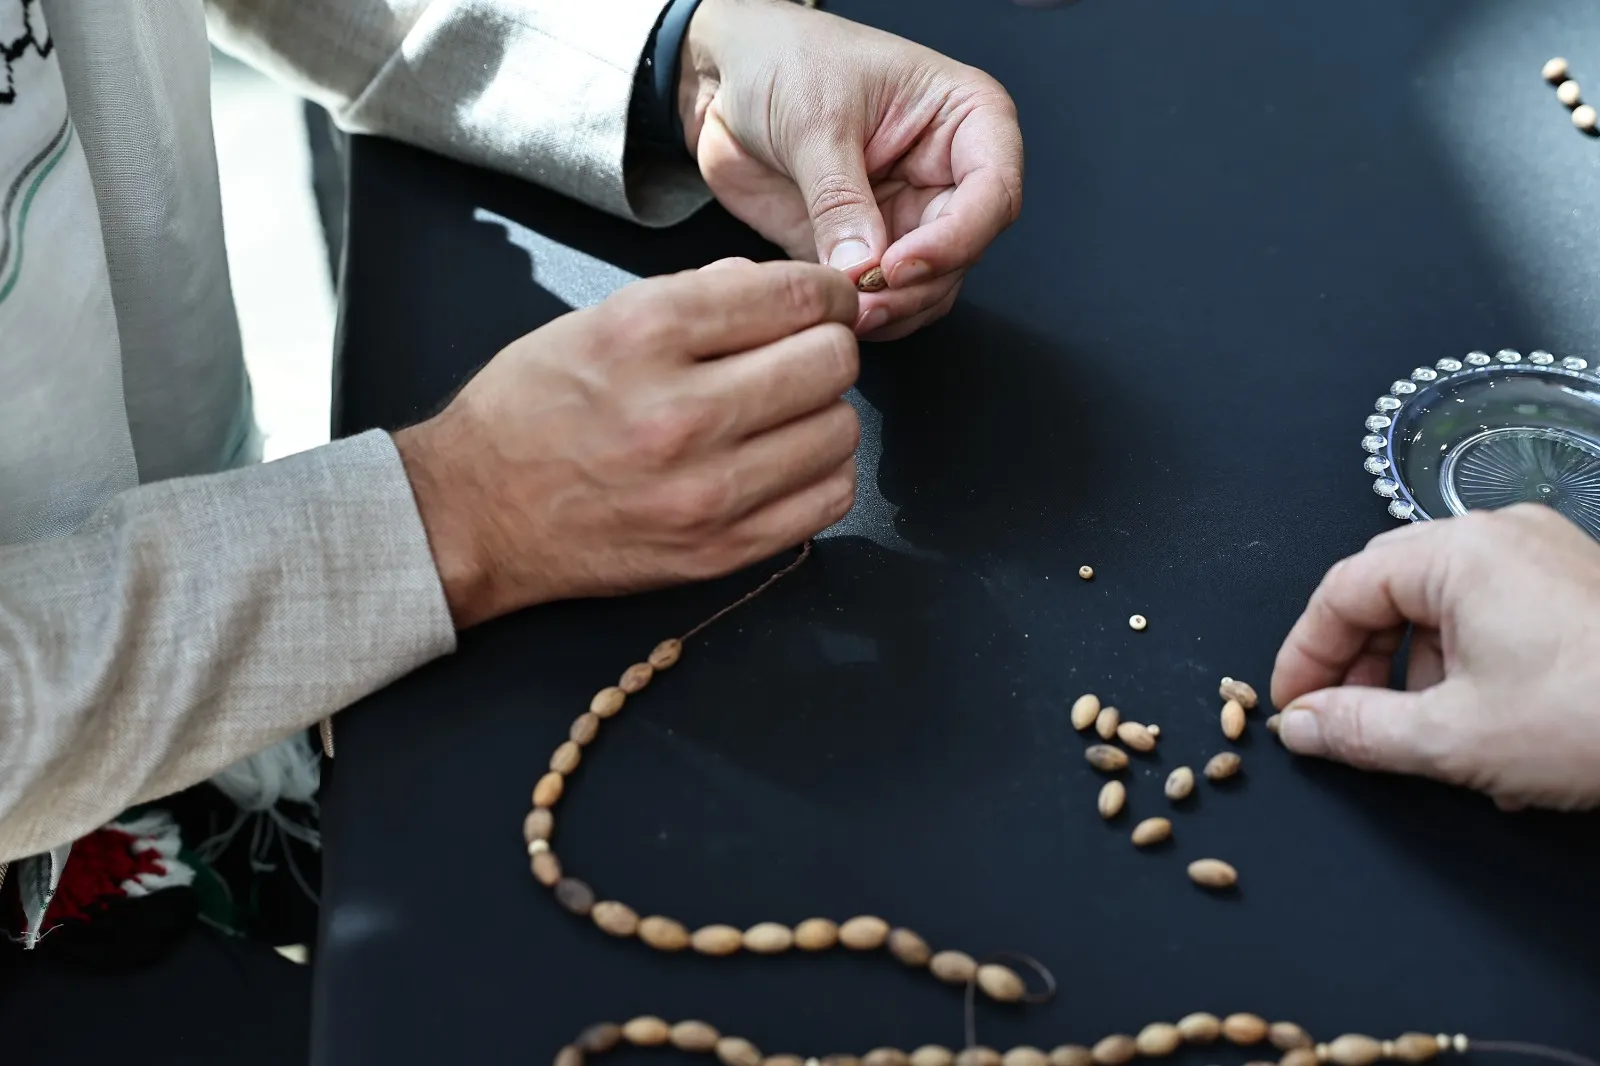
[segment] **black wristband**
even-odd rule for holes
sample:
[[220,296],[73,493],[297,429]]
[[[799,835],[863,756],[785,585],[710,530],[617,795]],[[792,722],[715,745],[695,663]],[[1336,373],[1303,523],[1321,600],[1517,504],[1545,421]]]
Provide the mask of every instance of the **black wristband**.
[[644,142],[669,154],[688,153],[678,101],[682,47],[691,19],[702,0],[669,0],[650,39],[646,45],[636,78],[630,113],[631,131]]

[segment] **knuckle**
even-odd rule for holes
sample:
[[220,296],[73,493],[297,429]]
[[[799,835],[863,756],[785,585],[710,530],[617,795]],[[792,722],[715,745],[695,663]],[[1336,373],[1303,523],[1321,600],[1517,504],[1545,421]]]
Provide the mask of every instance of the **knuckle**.
[[629,419],[628,436],[631,451],[651,466],[659,468],[679,462],[694,450],[696,445],[708,433],[711,420],[709,411],[703,406],[679,403],[657,405]]
[[818,355],[818,373],[829,382],[830,389],[835,388],[841,394],[849,390],[857,381],[860,369],[859,342],[854,332],[848,327],[840,323],[827,323],[817,329]]
[[656,495],[648,511],[650,520],[660,527],[679,533],[695,533],[715,526],[727,509],[731,490],[725,479],[709,476],[679,479]]
[[863,189],[859,187],[851,176],[843,173],[829,173],[812,182],[807,198],[809,216],[818,227],[826,227],[842,216],[847,216],[873,202]]
[[775,274],[776,290],[774,297],[786,314],[800,321],[809,323],[827,318],[828,300],[824,282],[825,276],[816,268],[799,268],[786,264]]

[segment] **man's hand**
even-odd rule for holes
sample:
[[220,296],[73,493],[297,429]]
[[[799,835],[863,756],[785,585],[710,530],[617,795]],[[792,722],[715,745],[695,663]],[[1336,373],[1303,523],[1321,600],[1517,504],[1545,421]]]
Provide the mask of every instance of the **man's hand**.
[[782,0],[703,0],[685,39],[680,103],[687,141],[712,192],[728,210],[796,258],[823,262],[856,278],[880,264],[890,288],[862,298],[858,332],[872,340],[901,337],[949,312],[964,276],[998,234],[1019,216],[1022,191],[1022,142],[1015,107],[1005,90],[991,77],[903,39]]
[[[1384,534],[1329,571],[1278,655],[1272,688],[1273,702],[1284,709],[1280,735],[1287,747],[1302,754],[1322,755],[1370,769],[1427,775],[1486,792],[1507,810],[1530,805],[1568,809],[1600,806],[1600,546],[1549,507],[1527,505],[1416,525]],[[1383,688],[1408,623],[1414,626],[1405,693]]]
[[791,547],[842,518],[853,501],[859,423],[843,397],[858,373],[857,293],[845,275],[819,266],[784,261],[761,265],[739,260],[631,285],[597,307],[567,315],[506,347],[437,417],[396,435],[455,621],[462,628],[527,605],[560,599],[612,595],[726,574]]

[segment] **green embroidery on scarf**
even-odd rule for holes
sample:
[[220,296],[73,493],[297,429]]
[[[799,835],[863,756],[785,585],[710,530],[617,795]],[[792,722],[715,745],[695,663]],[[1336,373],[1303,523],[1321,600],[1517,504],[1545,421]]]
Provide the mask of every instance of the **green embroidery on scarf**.
[[22,267],[25,249],[25,236],[28,218],[34,198],[45,180],[63,157],[71,143],[73,131],[69,128],[68,134],[58,149],[50,158],[35,177],[22,201],[18,221],[16,254],[10,276],[0,287],[0,303],[4,303],[15,287]]

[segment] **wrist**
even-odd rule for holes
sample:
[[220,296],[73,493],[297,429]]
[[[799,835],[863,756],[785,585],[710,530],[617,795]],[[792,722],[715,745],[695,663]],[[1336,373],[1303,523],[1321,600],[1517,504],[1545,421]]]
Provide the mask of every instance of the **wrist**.
[[701,0],[684,35],[679,57],[680,67],[677,89],[677,105],[686,147],[692,157],[697,157],[697,146],[708,108],[722,80],[722,72],[718,57],[722,54],[720,44],[727,36],[727,25],[740,6],[747,4],[749,0]]
[[457,629],[467,629],[502,612],[495,605],[493,570],[473,518],[481,511],[472,497],[476,490],[469,471],[459,469],[454,457],[464,453],[456,445],[464,431],[446,414],[394,434],[394,440],[410,484],[451,616]]

